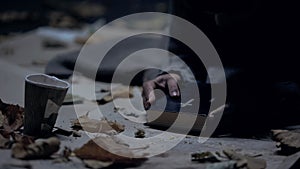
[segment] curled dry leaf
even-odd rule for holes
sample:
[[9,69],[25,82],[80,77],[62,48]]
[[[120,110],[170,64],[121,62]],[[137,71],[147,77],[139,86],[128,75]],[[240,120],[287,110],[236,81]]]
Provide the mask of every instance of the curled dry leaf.
[[79,158],[85,160],[96,160],[104,162],[112,162],[115,164],[133,165],[137,165],[146,160],[145,158],[138,156],[135,155],[129,147],[128,145],[120,143],[121,141],[117,140],[113,137],[98,137],[94,139],[89,141],[80,148],[74,150],[75,155]]
[[14,105],[5,103],[0,99],[0,110],[3,116],[1,117],[0,118],[3,118],[1,122],[0,120],[0,127],[1,125],[4,129],[5,130],[11,132],[15,130],[18,130],[23,124],[24,112],[24,108],[23,108],[18,105]]
[[28,145],[25,145],[21,143],[17,143],[13,145],[12,150],[12,157],[20,159],[43,159],[48,158],[53,154],[58,151],[60,146],[60,142],[57,138],[53,137],[50,137],[52,138],[36,140],[36,142]]
[[116,122],[108,121],[104,119],[98,120],[94,119],[90,119],[88,116],[88,112],[86,115],[81,116],[77,119],[73,121],[72,122],[72,128],[76,130],[78,130],[82,129],[85,131],[93,133],[108,133],[112,131],[115,131],[119,133],[124,131],[125,130],[124,125],[122,125]]
[[281,153],[288,155],[294,154],[295,153],[299,151],[300,151],[300,133],[295,131],[281,130],[272,130],[272,136],[273,140],[279,142],[278,146],[281,148]]

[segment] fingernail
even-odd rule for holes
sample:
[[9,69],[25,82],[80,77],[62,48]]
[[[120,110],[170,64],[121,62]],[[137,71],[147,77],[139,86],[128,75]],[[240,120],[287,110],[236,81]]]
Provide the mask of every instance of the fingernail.
[[172,96],[177,96],[177,92],[175,91],[173,91],[172,94]]

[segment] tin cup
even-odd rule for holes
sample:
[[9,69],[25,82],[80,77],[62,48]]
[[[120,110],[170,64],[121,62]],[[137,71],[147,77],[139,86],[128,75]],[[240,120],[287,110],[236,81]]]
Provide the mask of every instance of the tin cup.
[[69,83],[59,79],[55,77],[44,74],[31,74],[25,77],[25,105],[24,128],[24,134],[32,136],[46,136],[51,134],[53,128],[57,118],[59,110],[63,102],[65,96],[69,87]]

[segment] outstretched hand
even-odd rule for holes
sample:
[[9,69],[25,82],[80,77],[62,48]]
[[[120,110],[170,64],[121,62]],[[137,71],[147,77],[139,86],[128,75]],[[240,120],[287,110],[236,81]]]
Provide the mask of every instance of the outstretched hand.
[[180,92],[178,87],[178,83],[181,79],[179,75],[170,73],[172,74],[164,74],[159,76],[154,79],[143,83],[143,90],[142,94],[144,107],[146,110],[150,108],[151,104],[153,104],[155,101],[155,97],[154,90],[158,88],[167,89],[168,89],[169,95],[172,97],[180,96]]

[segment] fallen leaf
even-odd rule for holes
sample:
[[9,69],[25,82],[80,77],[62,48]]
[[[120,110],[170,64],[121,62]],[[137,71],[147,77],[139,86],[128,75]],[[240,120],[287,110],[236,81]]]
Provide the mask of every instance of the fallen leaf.
[[30,136],[24,135],[23,135],[19,133],[13,132],[15,133],[11,133],[12,139],[13,137],[14,142],[23,144],[24,145],[28,145],[34,143],[35,139],[35,138]]
[[121,141],[116,140],[114,137],[98,137],[94,139],[89,141],[80,148],[74,150],[75,155],[79,158],[85,160],[96,160],[104,162],[112,162],[115,164],[133,165],[137,165],[146,160],[145,158],[138,156],[134,155],[134,154],[128,145],[120,143]]
[[197,161],[202,163],[209,162],[219,162],[221,161],[219,157],[215,154],[211,152],[202,152],[200,153],[192,153],[191,156],[191,160],[193,161]]
[[24,109],[18,105],[14,105],[5,103],[0,99],[0,110],[3,116],[4,116],[2,121],[2,125],[5,131],[11,131],[18,130],[22,125],[23,127]]
[[247,169],[265,169],[266,167],[266,161],[262,159],[252,158],[254,157],[245,156],[241,154],[234,152],[236,151],[230,150],[223,150],[223,152],[230,160],[234,160],[237,161],[237,167],[241,168],[242,167],[245,165],[247,166]]
[[289,155],[293,154],[299,151],[300,151],[300,133],[298,132],[291,131],[285,130],[272,130],[272,138],[273,140],[278,142],[279,143],[278,146],[279,147],[281,148],[281,151],[280,151],[282,154]]
[[115,131],[119,133],[125,130],[124,125],[122,125],[116,122],[108,121],[104,119],[98,120],[94,119],[90,119],[88,116],[88,112],[86,115],[81,116],[77,119],[73,121],[72,122],[72,128],[76,130],[78,130],[82,129],[85,131],[93,133],[108,133],[111,131]]
[[96,160],[83,160],[83,164],[84,163],[86,167],[94,169],[99,169],[107,167],[113,164],[113,162],[104,162]]
[[72,150],[68,147],[64,147],[63,151],[59,154],[55,154],[57,155],[54,160],[53,163],[65,163],[71,161],[70,157],[72,154]]
[[40,139],[35,141],[37,142],[27,145],[25,145],[21,143],[15,143],[12,148],[12,157],[20,159],[29,159],[27,160],[34,159],[43,159],[48,158],[53,154],[59,150],[60,142],[56,137],[52,137],[47,139]]
[[145,138],[145,131],[141,129],[138,129],[135,133],[135,138]]
[[237,164],[237,162],[232,160],[230,161],[220,162],[216,163],[208,164],[206,168],[207,169],[240,169],[236,166]]

